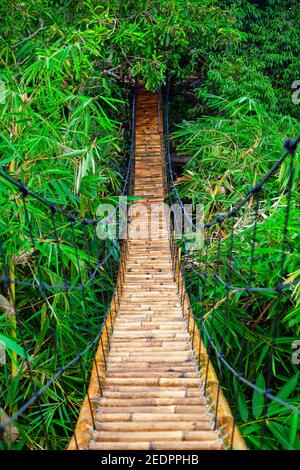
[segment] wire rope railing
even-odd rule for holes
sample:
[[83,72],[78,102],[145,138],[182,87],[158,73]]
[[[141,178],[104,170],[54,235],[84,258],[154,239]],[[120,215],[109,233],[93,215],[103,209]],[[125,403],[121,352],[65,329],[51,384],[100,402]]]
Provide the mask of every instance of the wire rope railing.
[[[125,267],[126,239],[121,245],[115,240],[100,240],[97,234],[98,219],[81,218],[64,210],[54,202],[41,196],[7,172],[6,168],[0,168],[0,176],[2,181],[1,188],[13,202],[2,215],[0,245],[0,281],[1,297],[7,335],[0,335],[1,344],[6,347],[7,357],[6,370],[7,382],[0,392],[1,403],[6,411],[0,422],[0,448],[19,448],[31,446],[31,436],[26,433],[29,422],[41,449],[55,449],[67,444],[72,434],[76,446],[78,441],[74,429],[83,399],[86,395],[92,424],[94,423],[94,412],[88,386],[91,363],[96,370],[98,386],[101,394],[113,327],[113,320],[119,304]],[[132,92],[131,147],[121,196],[130,195],[134,170],[136,102],[137,86]],[[102,350],[103,366],[94,359],[97,346]],[[32,324],[40,325],[39,333],[32,337],[30,328]],[[18,226],[17,239],[12,240],[12,233],[16,234],[15,226]],[[49,418],[56,424],[49,431]],[[117,207],[112,215],[116,215]]]
[[[177,205],[181,208],[180,221],[176,212],[171,218],[171,250],[181,303],[189,324],[191,316],[200,331],[199,350],[196,354],[202,377],[204,390],[211,399],[216,426],[221,425],[220,394],[224,391],[232,411],[232,423],[227,429],[227,446],[234,448],[235,422],[245,428],[244,434],[247,438],[247,428],[257,430],[258,436],[247,441],[255,448],[270,449],[274,438],[292,448],[298,448],[298,436],[300,407],[297,392],[297,365],[292,362],[293,343],[297,340],[295,322],[291,322],[291,327],[285,319],[286,310],[292,312],[294,307],[293,293],[299,282],[299,274],[294,274],[297,252],[297,231],[293,222],[299,207],[299,201],[295,179],[296,153],[300,138],[286,140],[283,154],[273,164],[268,172],[252,187],[236,206],[232,207],[227,213],[218,215],[196,226],[192,215],[187,211],[179,193],[173,173],[170,148],[169,111],[169,82],[163,91],[164,125],[164,141],[166,168],[167,201],[170,207]],[[269,182],[277,177],[278,171],[284,163],[288,169],[288,180],[282,195],[282,205],[277,209],[276,242],[270,235],[270,229],[266,222],[270,218],[262,217],[262,207],[269,207],[264,191]],[[262,266],[270,271],[269,284],[262,286],[256,283]],[[192,242],[198,237],[202,240],[201,247],[191,251]],[[216,371],[217,379],[211,381],[210,368]],[[189,229],[188,236],[181,232],[185,222]],[[195,325],[191,332],[193,345],[195,340]],[[234,397],[227,394],[234,389]],[[247,223],[242,224],[247,214]]]

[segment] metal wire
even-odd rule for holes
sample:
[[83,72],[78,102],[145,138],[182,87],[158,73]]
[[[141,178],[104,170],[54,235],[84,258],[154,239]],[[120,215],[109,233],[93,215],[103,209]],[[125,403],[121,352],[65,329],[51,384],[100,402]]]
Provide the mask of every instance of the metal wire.
[[[288,241],[288,224],[290,212],[294,171],[294,158],[300,139],[300,134],[295,140],[287,139],[284,144],[285,152],[255,186],[251,187],[240,203],[225,214],[220,214],[212,220],[203,224],[205,250],[201,247],[199,268],[190,254],[185,239],[179,241],[180,247],[180,266],[182,273],[184,286],[192,296],[201,294],[199,299],[202,316],[198,317],[192,310],[192,315],[207,346],[208,358],[204,375],[204,391],[208,392],[207,387],[209,362],[212,358],[219,374],[219,379],[215,409],[215,426],[218,420],[218,403],[220,390],[226,377],[224,373],[224,368],[241,384],[264,396],[265,401],[274,402],[296,414],[300,414],[299,408],[281,398],[272,392],[269,380],[265,389],[257,386],[253,381],[246,378],[244,371],[236,369],[225,357],[225,339],[230,327],[230,293],[249,296],[256,294],[268,294],[278,299],[282,297],[285,290],[295,286],[300,282],[299,278],[289,281],[282,281],[285,276],[284,268]],[[287,190],[287,202],[283,227],[283,239],[281,252],[280,273],[280,281],[273,287],[253,286],[257,238],[257,232],[259,224],[259,198],[261,191],[287,158],[291,157]],[[241,286],[235,285],[232,281],[234,271],[231,265],[234,261],[233,246],[234,239],[237,235],[234,231],[234,221],[239,215],[241,210],[249,200],[254,200],[253,229],[250,245],[251,245],[247,278],[241,275]],[[166,168],[169,194],[168,201],[170,207],[174,201],[178,203],[194,232],[196,228],[185,209],[174,181],[170,151],[170,137],[168,111],[169,107],[169,81],[164,90],[164,133]],[[220,255],[220,236],[217,237],[217,254],[213,255],[208,260],[209,246],[216,248],[216,237],[215,233],[219,234],[222,225],[227,219],[232,220],[228,251],[225,257],[226,274],[224,279],[221,275],[219,268],[225,260]],[[221,324],[216,315],[219,309],[216,295],[217,289],[225,289],[226,306],[222,326],[222,335],[220,341],[216,338],[220,335]],[[240,339],[240,368],[242,364],[241,357],[247,357],[249,346],[244,329]],[[279,308],[273,323],[272,334],[272,343],[275,344],[279,320]],[[172,266],[178,266],[178,249],[173,239],[172,250]],[[272,376],[272,358],[269,359],[268,374]],[[216,226],[212,243],[209,237],[213,236],[209,230]],[[209,316],[204,305],[205,302],[210,303]],[[234,405],[234,421],[237,421],[237,409]],[[230,446],[234,441],[234,429],[233,425]],[[191,310],[189,306],[188,315],[189,326]],[[201,340],[199,346],[199,362],[201,354]],[[215,266],[214,270],[208,269],[209,264]],[[178,287],[182,299],[184,294]],[[172,235],[174,231],[174,225],[171,230]],[[244,305],[240,306],[242,313]],[[243,328],[247,325],[244,320]],[[209,320],[210,327],[206,324]],[[195,295],[195,284],[197,288]]]
[[[12,275],[8,267],[8,256],[5,252],[4,247],[9,239],[9,231],[5,231],[0,238],[0,250],[3,261],[4,272],[0,277],[0,285],[9,292],[17,287],[24,290],[29,288],[39,293],[37,304],[49,305],[48,294],[63,295],[66,301],[71,336],[74,344],[74,356],[66,363],[62,363],[62,351],[59,351],[59,336],[53,324],[50,329],[51,334],[49,338],[58,354],[55,361],[61,361],[60,365],[43,386],[37,389],[30,359],[30,347],[31,341],[22,334],[24,320],[20,321],[20,313],[16,305],[12,305],[17,320],[20,343],[24,350],[31,386],[33,393],[13,414],[0,425],[0,443],[7,447],[5,432],[9,426],[31,409],[33,405],[37,403],[40,422],[44,433],[46,448],[51,448],[41,401],[43,394],[60,379],[62,385],[65,373],[75,365],[79,366],[84,393],[86,394],[90,410],[93,427],[95,427],[92,402],[88,392],[86,362],[90,353],[100,340],[105,367],[107,352],[102,340],[103,330],[107,333],[108,349],[110,345],[110,338],[113,328],[113,320],[111,314],[111,304],[116,310],[118,301],[114,287],[118,275],[116,254],[120,255],[121,250],[115,243],[101,259],[100,253],[105,252],[107,248],[105,242],[96,239],[96,227],[98,220],[78,217],[63,210],[55,203],[44,198],[30,189],[22,182],[17,180],[2,168],[0,172],[0,176],[21,194],[23,204],[24,224],[22,228],[25,234],[25,239],[30,242],[32,263],[29,274],[23,269],[21,273],[25,280],[18,278],[17,272]],[[51,250],[55,249],[57,263],[55,277],[61,277],[63,282],[50,284],[44,279],[47,274],[40,263],[39,255],[44,256],[41,241],[44,220],[47,224],[47,232],[50,224],[52,228]],[[120,197],[128,194],[131,188],[134,166],[137,81],[132,96],[131,134],[131,146],[126,175]],[[44,211],[45,217],[37,221],[28,205],[29,198],[32,204],[37,203]],[[71,272],[66,254],[71,247],[73,255],[73,272]],[[111,287],[104,289],[101,285],[102,280],[111,278]],[[80,322],[74,318],[75,301],[77,309],[81,308]],[[96,363],[99,390],[102,394],[101,377]],[[98,291],[102,294],[102,302],[95,298]],[[80,350],[80,342],[88,345]],[[97,327],[91,325],[93,320],[97,322]],[[124,264],[120,263],[120,270],[124,270]],[[76,435],[74,435],[75,444],[78,445]],[[96,265],[91,265],[96,258]],[[107,327],[108,322],[110,327],[108,332]],[[66,393],[61,386],[62,393]],[[90,273],[87,279],[85,274]],[[88,271],[83,271],[83,266]],[[49,314],[53,314],[51,308]]]

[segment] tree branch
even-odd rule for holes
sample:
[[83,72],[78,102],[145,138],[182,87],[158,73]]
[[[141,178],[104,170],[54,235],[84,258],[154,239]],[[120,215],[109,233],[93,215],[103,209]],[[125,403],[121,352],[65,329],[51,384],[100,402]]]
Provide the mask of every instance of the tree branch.
[[23,40],[16,44],[12,46],[12,48],[16,48],[18,47],[27,41],[33,38],[40,32],[44,29],[44,21],[42,20],[40,20],[40,24],[41,24],[40,28],[33,33],[29,36],[23,39]]

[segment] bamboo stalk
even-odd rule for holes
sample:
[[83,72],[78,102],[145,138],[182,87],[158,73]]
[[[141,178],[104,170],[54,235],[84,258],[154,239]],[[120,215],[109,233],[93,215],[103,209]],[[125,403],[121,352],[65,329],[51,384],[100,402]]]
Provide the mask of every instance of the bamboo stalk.
[[[10,283],[9,290],[9,303],[15,307],[16,300],[15,283],[14,284],[15,276],[15,266],[13,262],[14,261],[10,261],[9,266],[9,276],[12,282]],[[12,380],[14,380],[18,373],[18,365],[17,354],[13,351],[11,351],[11,372]],[[11,336],[15,341],[17,338],[17,322],[15,308],[14,309],[14,313],[11,317]]]
[[211,423],[208,421],[202,421],[201,423],[184,421],[182,422],[173,422],[175,421],[167,422],[133,422],[129,421],[127,422],[106,422],[96,423],[96,430],[101,431],[109,431],[113,432],[117,431],[124,432],[122,431],[128,432],[135,431],[139,432],[150,431],[168,431],[183,430],[187,431],[200,430],[211,430]]

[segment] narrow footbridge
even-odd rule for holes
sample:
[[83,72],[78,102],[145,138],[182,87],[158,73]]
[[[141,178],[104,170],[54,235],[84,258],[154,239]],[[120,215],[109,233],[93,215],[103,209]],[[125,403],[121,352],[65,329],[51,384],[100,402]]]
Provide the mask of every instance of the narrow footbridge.
[[[36,193],[3,166],[0,171],[2,189],[14,209],[4,212],[0,240],[0,256],[1,308],[13,315],[11,332],[19,347],[11,353],[12,364],[11,377],[20,380],[20,389],[26,392],[24,402],[16,395],[5,418],[0,421],[0,445],[13,448],[20,438],[17,428],[33,420],[40,440],[39,448],[53,448],[53,434],[49,433],[47,413],[56,413],[56,423],[64,422],[64,428],[58,430],[70,450],[247,450],[239,425],[247,420],[245,390],[252,390],[254,417],[272,416],[280,408],[287,419],[300,414],[297,395],[280,395],[276,388],[280,382],[274,348],[279,334],[283,295],[294,290],[300,278],[288,275],[290,215],[294,202],[295,155],[300,139],[286,141],[284,154],[270,166],[269,170],[230,211],[203,224],[204,247],[196,259],[186,247],[186,240],[178,242],[174,234],[176,221],[165,208],[177,203],[186,212],[173,179],[168,134],[167,89],[156,94],[145,90],[143,82],[137,82],[133,100],[132,149],[122,195],[131,195],[124,235],[119,249],[114,245],[108,253],[95,234],[99,221],[75,216],[63,210],[61,206]],[[262,220],[269,216],[260,212],[260,199],[263,189],[285,164],[288,177],[281,204],[283,232],[278,266],[269,264],[268,257],[264,258],[265,268],[270,270],[271,285],[259,286],[255,285],[255,258],[264,251],[257,253]],[[265,377],[257,379],[251,364],[258,353],[253,340],[261,319],[270,322],[270,342],[262,344],[261,363]],[[53,349],[57,368],[47,375],[46,366],[35,361],[41,347]],[[75,383],[80,374],[85,394],[79,414],[76,400],[65,384]],[[230,356],[231,345],[227,341],[233,318],[240,318],[240,328],[233,336],[238,354],[236,360]],[[40,321],[45,328],[42,338],[28,336],[28,324]],[[11,229],[20,225],[17,255],[11,253]],[[63,334],[73,341],[74,350],[67,349],[60,362],[59,348],[64,348]],[[272,304],[276,305],[275,314],[266,320],[262,317]],[[237,398],[226,395],[234,382]],[[31,449],[31,439],[23,431],[22,438]],[[249,357],[246,369],[241,368],[243,356]],[[244,263],[234,264],[240,250]],[[30,305],[25,302],[27,292],[33,293]],[[250,229],[239,231],[246,219]],[[273,430],[266,419],[264,424],[269,433]],[[261,310],[258,314],[253,308],[255,301]],[[55,264],[49,263],[55,251]],[[274,214],[274,205],[270,205],[270,214]],[[262,301],[260,296],[267,296],[268,302]],[[42,268],[47,259],[48,269]]]
[[[121,290],[120,304],[113,317],[109,316],[98,351],[89,389],[75,431],[75,435],[68,449],[84,448],[103,450],[112,449],[208,449],[215,450],[224,448],[223,435],[232,436],[233,417],[222,392],[218,398],[218,417],[216,422],[212,409],[213,404],[204,392],[204,380],[201,376],[200,369],[206,370],[206,354],[204,346],[200,347],[201,340],[194,319],[188,318],[187,295],[183,304],[180,292],[182,281],[164,210],[164,201],[166,194],[165,158],[163,132],[162,101],[159,94],[148,92],[140,84],[137,96],[134,183],[134,195],[141,198],[131,206],[129,216],[132,222],[129,226],[128,239],[123,255],[124,273],[117,288]],[[237,449],[244,449],[245,445],[237,428],[235,428],[233,446]],[[102,346],[107,347],[107,330],[112,330],[108,357],[104,358]],[[216,376],[210,365],[209,382],[218,388]],[[98,388],[97,365],[103,374],[102,390]],[[94,413],[93,419],[89,408],[92,400]],[[201,363],[199,368],[199,353],[201,349]],[[108,367],[104,372],[105,361]]]

